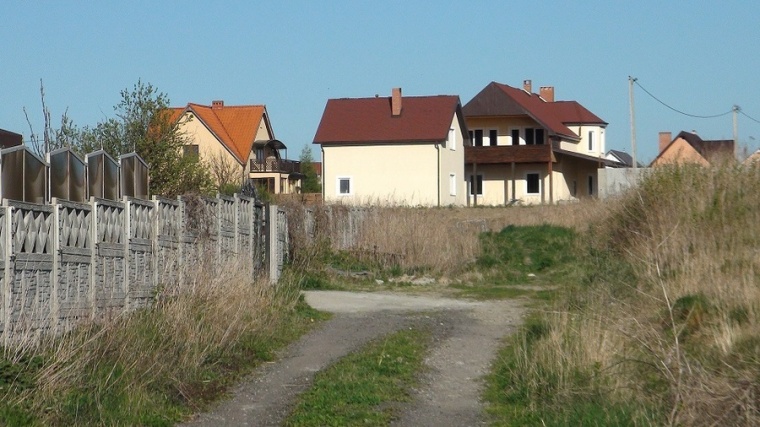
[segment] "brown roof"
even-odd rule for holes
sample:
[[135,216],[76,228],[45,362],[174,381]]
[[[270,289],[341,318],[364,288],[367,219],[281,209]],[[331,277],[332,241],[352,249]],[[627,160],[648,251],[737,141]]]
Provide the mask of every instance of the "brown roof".
[[709,162],[717,158],[724,158],[729,159],[734,158],[734,140],[704,140],[696,134],[691,132],[681,131],[657,156],[650,164],[653,164],[679,138],[683,139],[697,151],[703,158]]
[[[329,99],[327,103],[314,139],[314,144],[343,143],[381,143],[404,142],[425,142],[442,141],[446,139],[455,113],[462,110],[458,96],[438,95],[440,96],[402,96],[402,110],[399,116],[391,116],[391,97]],[[466,131],[463,122],[462,129]],[[458,114],[462,121],[462,115]]]
[[491,82],[479,93],[462,108],[466,117],[528,116],[547,129],[551,135],[556,135],[577,141],[580,137],[566,126],[568,125],[579,124],[595,124],[604,125],[608,124],[575,101],[563,101],[547,102],[537,94],[529,93],[522,89],[515,88],[508,85],[495,82]]
[[0,129],[0,148],[8,148],[16,146],[21,145],[23,141],[22,135],[20,134],[2,129]]
[[266,113],[266,107],[262,105],[223,106],[209,106],[193,103],[189,103],[186,107],[172,108],[173,114],[172,118],[175,122],[186,112],[192,112],[217,138],[238,160],[242,164],[247,161],[260,124],[262,120],[267,120]]

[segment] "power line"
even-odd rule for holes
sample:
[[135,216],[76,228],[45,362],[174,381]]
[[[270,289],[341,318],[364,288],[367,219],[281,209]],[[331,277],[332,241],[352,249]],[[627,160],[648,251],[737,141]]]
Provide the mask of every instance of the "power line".
[[644,92],[664,106],[680,114],[691,117],[696,118],[701,118],[705,119],[714,118],[725,116],[733,113],[733,109],[728,111],[724,113],[712,115],[697,115],[684,112],[673,107],[664,102],[651,93],[638,82],[638,79],[633,79],[634,83],[640,87]]
[[751,120],[759,124],[760,124],[760,121],[746,114],[743,110],[739,109],[739,113]]

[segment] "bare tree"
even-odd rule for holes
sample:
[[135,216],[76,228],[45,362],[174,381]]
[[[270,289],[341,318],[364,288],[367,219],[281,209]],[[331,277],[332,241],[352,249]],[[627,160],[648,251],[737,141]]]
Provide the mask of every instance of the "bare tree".
[[208,169],[212,178],[217,186],[218,191],[223,194],[231,193],[239,190],[242,186],[245,176],[245,168],[239,164],[236,160],[227,155],[223,151],[219,151],[209,156],[203,161]]

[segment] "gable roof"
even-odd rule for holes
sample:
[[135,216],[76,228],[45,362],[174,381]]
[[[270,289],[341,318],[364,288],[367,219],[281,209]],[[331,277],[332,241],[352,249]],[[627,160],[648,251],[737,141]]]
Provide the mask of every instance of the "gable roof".
[[684,140],[708,162],[718,157],[734,158],[734,140],[702,140],[697,134],[690,132],[682,131],[669,143],[662,150],[650,164],[654,164],[673,144],[679,138]]
[[[401,98],[402,106],[401,115],[392,116],[391,107],[391,97],[329,99],[313,141],[316,144],[339,143],[382,143],[405,142],[430,142],[446,140],[454,114],[459,112],[459,119],[463,121],[459,96],[440,95],[436,96],[405,96]],[[462,121],[462,130],[466,129]]]
[[273,138],[273,133],[269,125],[265,105],[224,106],[222,102],[211,106],[189,103],[186,107],[172,108],[172,121],[176,122],[187,112],[191,113],[204,124],[241,164],[246,163],[250,153],[260,124],[263,119]]
[[492,81],[462,108],[466,117],[522,116],[527,115],[548,130],[550,134],[578,141],[580,137],[566,126],[570,125],[589,124],[606,126],[608,124],[575,101],[563,101],[547,102],[537,94]]
[[612,149],[607,152],[607,156],[613,156],[620,163],[626,166],[631,167],[633,164],[633,160],[631,155],[625,152],[617,150]]

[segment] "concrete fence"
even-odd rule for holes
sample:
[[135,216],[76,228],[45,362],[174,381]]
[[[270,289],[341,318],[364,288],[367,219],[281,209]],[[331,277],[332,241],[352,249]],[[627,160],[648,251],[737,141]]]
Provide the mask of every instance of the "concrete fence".
[[160,285],[192,279],[183,276],[190,267],[201,260],[216,262],[232,257],[243,258],[252,280],[266,276],[275,283],[287,258],[287,219],[283,210],[275,206],[264,206],[249,198],[234,197],[162,199],[143,200],[131,198],[115,201],[92,198],[87,204],[54,199],[45,205],[3,200],[0,210],[0,331],[4,345],[9,345],[21,338],[26,340],[48,333],[58,334],[70,330],[80,321],[116,315],[128,311],[150,306]]

